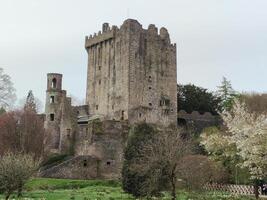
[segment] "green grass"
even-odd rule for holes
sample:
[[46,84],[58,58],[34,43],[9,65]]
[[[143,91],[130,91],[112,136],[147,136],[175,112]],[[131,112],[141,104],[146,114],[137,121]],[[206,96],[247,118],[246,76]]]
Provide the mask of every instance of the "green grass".
[[[22,196],[26,199],[31,199],[54,200],[136,200],[132,196],[127,194],[122,191],[121,185],[119,182],[115,181],[89,180],[78,180],[56,179],[51,179],[37,178],[30,181],[26,184],[25,191]],[[183,190],[177,191],[177,199],[182,200],[248,200],[253,199],[246,197],[237,197],[222,193],[206,192],[188,192]],[[163,193],[163,197],[157,199],[170,200],[170,195],[167,193]],[[0,199],[3,198],[0,194]]]

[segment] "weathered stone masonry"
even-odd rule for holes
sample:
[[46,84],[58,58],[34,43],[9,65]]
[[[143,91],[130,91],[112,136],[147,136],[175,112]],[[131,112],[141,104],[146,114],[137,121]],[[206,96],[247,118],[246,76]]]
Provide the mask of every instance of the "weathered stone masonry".
[[88,53],[88,64],[87,87],[86,102],[89,106],[90,114],[102,116],[107,119],[124,120],[129,120],[130,124],[143,121],[165,125],[176,123],[177,96],[176,93],[177,89],[176,66],[176,44],[171,44],[168,32],[165,28],[161,28],[159,33],[155,25],[149,25],[148,29],[143,29],[141,24],[135,20],[130,19],[125,21],[120,28],[113,26],[111,29],[107,23],[103,24],[102,32],[86,38],[85,46]]

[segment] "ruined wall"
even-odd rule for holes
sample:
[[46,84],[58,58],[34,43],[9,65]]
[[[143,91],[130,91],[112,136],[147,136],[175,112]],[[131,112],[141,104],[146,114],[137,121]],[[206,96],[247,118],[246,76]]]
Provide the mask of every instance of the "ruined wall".
[[99,166],[100,162],[97,158],[89,156],[76,156],[60,164],[48,169],[44,170],[40,172],[39,176],[49,178],[59,178],[78,179],[92,179],[101,178]]
[[46,117],[45,122],[45,129],[47,129],[47,132],[45,144],[45,151],[52,153],[70,154],[74,151],[73,144],[75,136],[75,132],[77,131],[77,115],[72,108],[71,103],[71,98],[67,97],[66,91],[62,89],[62,74],[51,73],[47,75],[47,89],[46,96],[45,113]]
[[179,110],[177,118],[178,126],[184,127],[195,133],[201,133],[201,131],[205,128],[212,126],[219,126],[222,122],[222,121],[219,115],[212,115],[211,113],[207,112],[201,114],[197,111],[193,111],[192,113],[187,113],[187,112],[183,110]]
[[161,28],[160,34],[154,25],[150,25],[148,29],[143,29],[141,24],[137,20],[127,19],[119,29],[114,26],[110,29],[107,23],[103,24],[102,32],[86,38],[85,46],[88,53],[88,59],[87,90],[86,101],[89,106],[90,114],[104,115],[107,119],[124,120],[129,119],[130,123],[145,121],[149,123],[159,123],[167,125],[171,123],[176,124],[176,115],[177,101],[176,92],[177,88],[176,71],[176,44],[171,44],[168,32],[165,28]]
[[123,122],[108,120],[104,121],[94,120],[95,121],[90,121],[88,125],[83,124],[79,126],[79,131],[76,138],[76,143],[75,148],[76,150],[75,155],[89,155],[96,158],[101,161],[99,164],[99,168],[101,172],[101,177],[106,178],[116,178],[120,177],[120,171],[122,167],[123,155],[123,151],[125,147],[128,135],[128,122]]

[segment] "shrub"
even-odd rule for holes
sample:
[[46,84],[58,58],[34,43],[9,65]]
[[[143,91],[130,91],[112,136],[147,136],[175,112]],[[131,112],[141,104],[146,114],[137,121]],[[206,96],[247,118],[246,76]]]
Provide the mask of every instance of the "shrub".
[[155,133],[156,131],[153,127],[153,126],[144,123],[138,125],[134,127],[130,130],[130,134],[126,148],[124,154],[124,160],[122,172],[122,182],[123,190],[126,192],[131,194],[135,196],[136,197],[143,196],[147,195],[143,192],[143,186],[144,182],[146,179],[146,175],[136,173],[135,171],[131,169],[133,165],[138,158],[140,158],[141,154],[140,147],[144,145],[146,142],[150,140]]
[[11,194],[16,191],[18,192],[18,197],[22,195],[22,190],[26,182],[33,174],[38,168],[40,161],[34,161],[33,156],[19,153],[15,154],[16,153],[5,153],[0,159],[0,191],[5,194],[5,198],[8,199]]

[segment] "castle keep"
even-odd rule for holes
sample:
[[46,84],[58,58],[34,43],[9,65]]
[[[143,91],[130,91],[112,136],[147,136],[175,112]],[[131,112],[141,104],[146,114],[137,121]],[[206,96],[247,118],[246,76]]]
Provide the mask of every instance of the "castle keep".
[[46,116],[45,128],[50,131],[46,141],[46,150],[53,153],[73,155],[59,166],[55,166],[43,172],[43,176],[54,177],[83,178],[86,173],[91,178],[101,177],[106,178],[113,178],[119,176],[122,163],[122,157],[130,126],[137,123],[144,122],[156,124],[165,127],[177,123],[177,78],[176,55],[176,45],[171,43],[167,29],[162,28],[158,31],[156,25],[149,25],[147,29],[143,29],[142,25],[137,20],[127,19],[120,27],[114,26],[110,27],[107,23],[103,23],[102,30],[92,36],[86,37],[85,48],[88,54],[88,66],[86,96],[86,105],[76,106],[71,106],[71,98],[67,97],[67,92],[62,89],[62,74],[51,73],[47,74],[47,84],[45,112]]
[[177,113],[177,97],[176,93],[177,89],[176,52],[176,45],[171,43],[168,32],[165,28],[161,28],[159,32],[155,25],[149,25],[148,29],[143,29],[141,24],[138,21],[129,19],[125,21],[119,29],[115,25],[111,29],[107,23],[103,24],[102,30],[97,35],[86,37],[85,47],[88,53],[88,66],[87,83],[86,102],[89,107],[89,111],[90,115],[98,115],[106,119],[123,120],[128,120],[130,124],[143,121],[150,123],[154,123],[168,125],[172,123],[176,123]]

